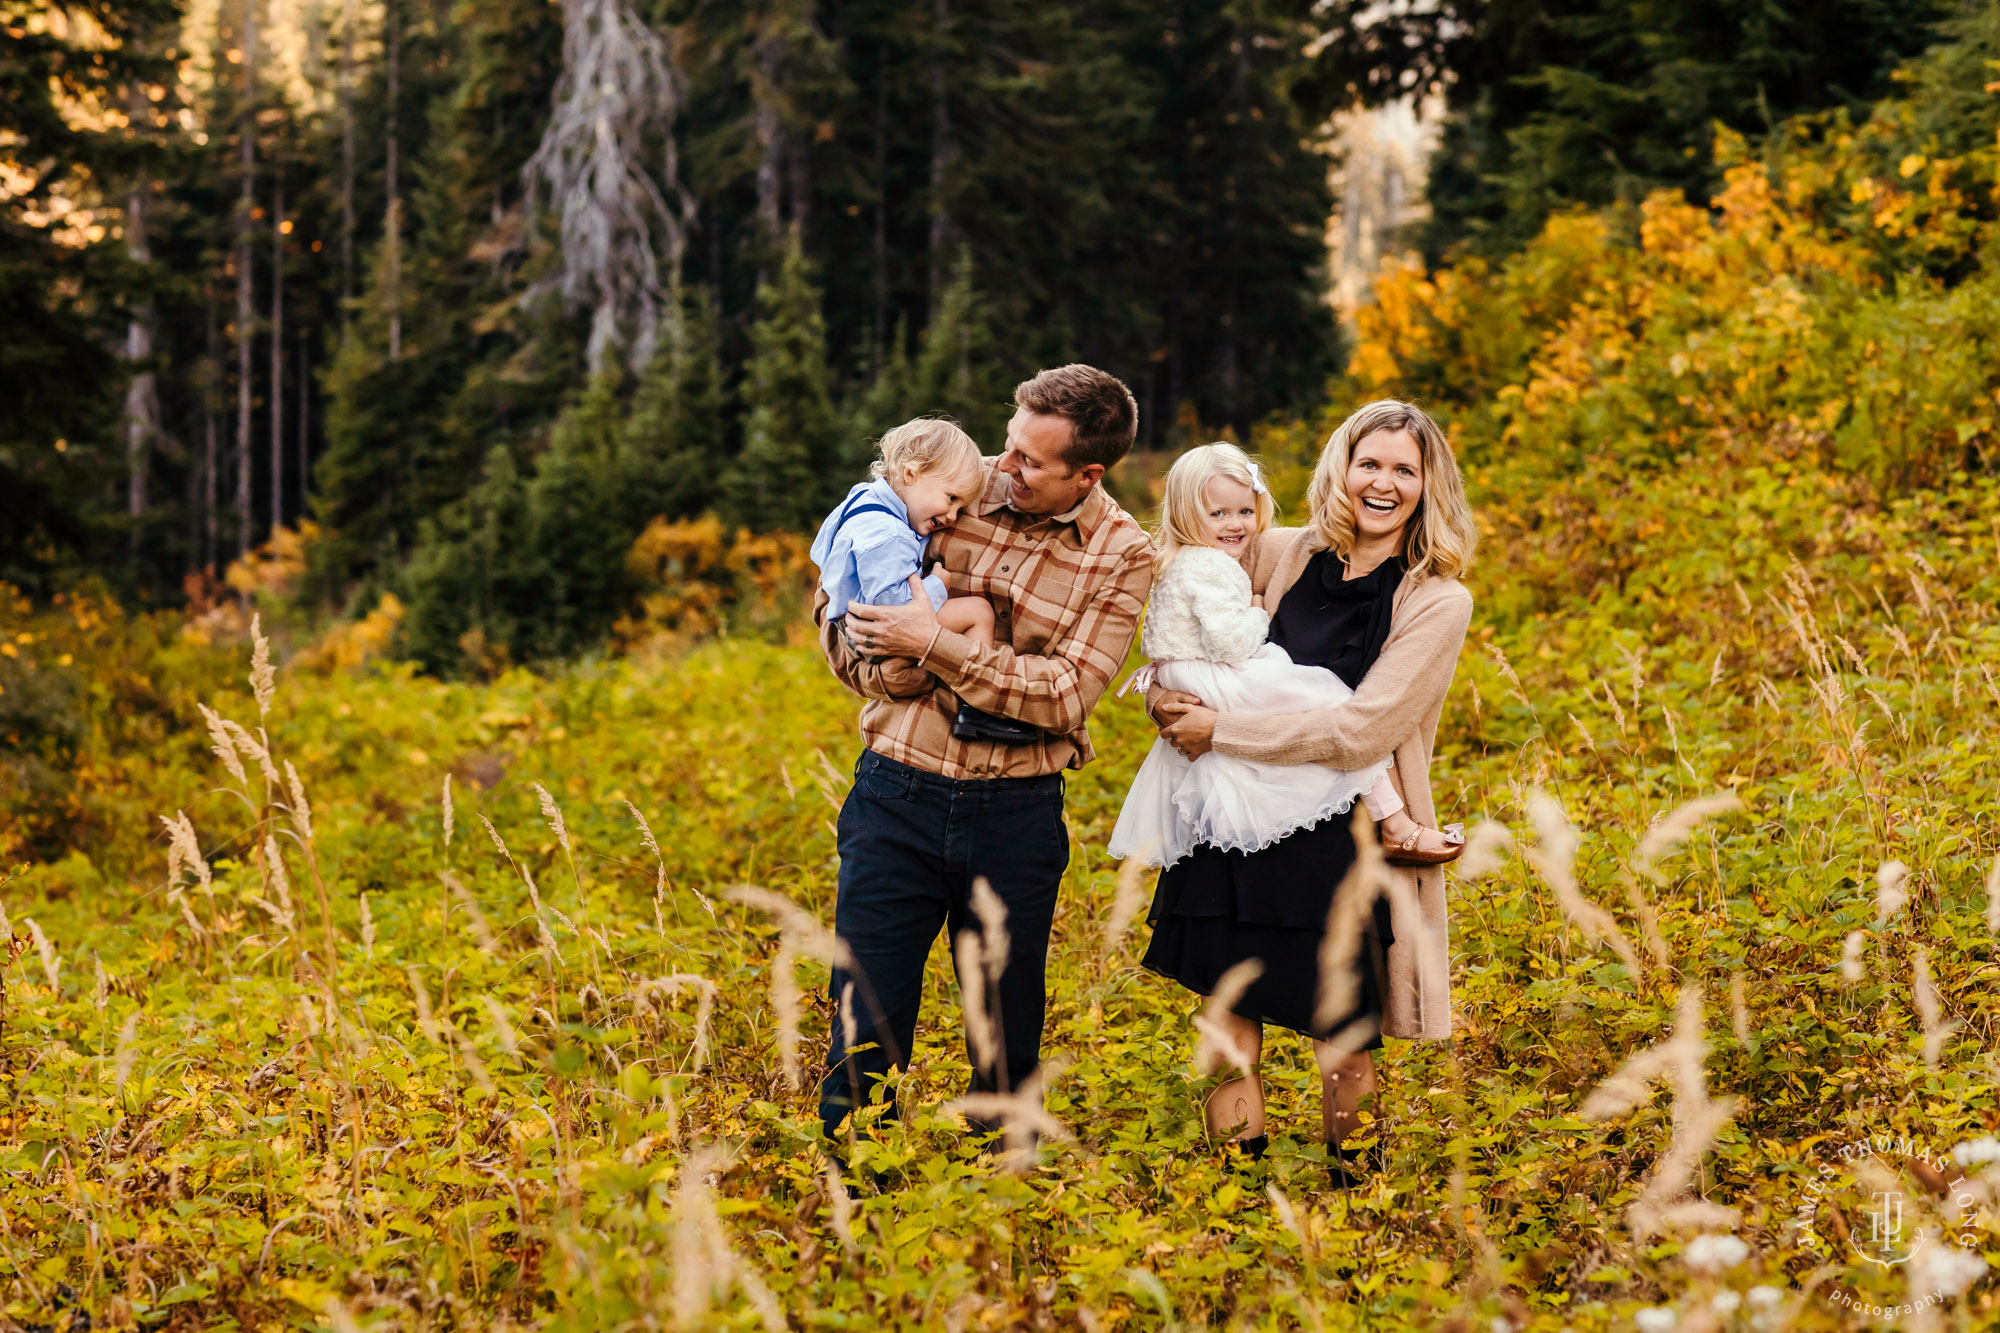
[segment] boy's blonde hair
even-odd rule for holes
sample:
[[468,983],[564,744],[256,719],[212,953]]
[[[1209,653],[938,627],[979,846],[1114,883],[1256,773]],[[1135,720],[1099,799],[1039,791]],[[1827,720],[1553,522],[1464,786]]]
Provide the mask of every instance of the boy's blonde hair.
[[1352,548],[1356,530],[1352,503],[1346,489],[1346,477],[1355,447],[1376,431],[1408,431],[1419,446],[1423,470],[1423,494],[1406,530],[1405,547],[1408,575],[1413,583],[1430,576],[1460,578],[1468,568],[1479,536],[1453,450],[1445,433],[1421,408],[1401,400],[1385,399],[1363,404],[1334,431],[1323,451],[1309,487],[1308,503],[1313,523],[1328,547],[1344,560]]
[[[941,475],[973,483],[983,464],[977,445],[956,422],[947,417],[922,417],[905,423],[886,432],[877,443],[878,458],[871,464],[871,476],[888,479],[892,486],[899,484],[907,472],[919,476]],[[972,486],[976,498],[977,485]]]
[[1276,509],[1259,467],[1240,447],[1227,442],[1217,442],[1188,449],[1175,461],[1167,475],[1161,522],[1156,539],[1159,551],[1155,570],[1163,569],[1184,547],[1208,545],[1204,518],[1206,486],[1218,478],[1236,482],[1255,492],[1256,532],[1266,531],[1274,520]]

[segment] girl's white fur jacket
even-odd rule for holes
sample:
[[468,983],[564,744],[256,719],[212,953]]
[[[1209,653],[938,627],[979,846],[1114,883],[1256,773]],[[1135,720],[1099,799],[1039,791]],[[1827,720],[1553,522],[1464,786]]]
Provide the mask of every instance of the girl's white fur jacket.
[[1266,640],[1270,618],[1266,611],[1252,605],[1252,586],[1248,574],[1235,558],[1212,546],[1183,546],[1174,554],[1152,588],[1141,636],[1142,651],[1153,661],[1184,660],[1237,663],[1252,657]]

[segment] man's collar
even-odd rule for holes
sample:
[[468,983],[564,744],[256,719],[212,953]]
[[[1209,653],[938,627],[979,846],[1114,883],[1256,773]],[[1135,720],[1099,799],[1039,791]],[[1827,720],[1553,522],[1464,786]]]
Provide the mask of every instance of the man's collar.
[[[1111,504],[1100,480],[1078,503],[1065,512],[1055,515],[1022,515],[1027,518],[1069,524],[1076,527],[1080,537],[1087,541],[1105,519]],[[976,512],[984,518],[1003,508],[1010,508],[1011,478],[989,462],[987,486]]]

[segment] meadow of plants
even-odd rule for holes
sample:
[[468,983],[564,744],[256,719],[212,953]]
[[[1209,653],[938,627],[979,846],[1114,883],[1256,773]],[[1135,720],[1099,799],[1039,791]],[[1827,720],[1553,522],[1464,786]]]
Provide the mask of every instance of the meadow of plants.
[[[2000,607],[2000,272],[1988,266],[2000,145],[1929,140],[1913,104],[1889,104],[1864,128],[1819,121],[1736,163],[1712,211],[1661,195],[1630,214],[1564,215],[1509,261],[1387,271],[1323,419],[1275,426],[1257,439],[1295,516],[1315,446],[1352,403],[1389,392],[1432,403],[1454,426],[1484,530],[1475,619],[1441,731],[1434,779],[1444,817],[1502,828],[1453,882],[1454,1041],[1388,1044],[1372,1124],[1381,1167],[1362,1189],[1329,1187],[1304,1042],[1272,1042],[1273,1152],[1235,1171],[1203,1139],[1187,997],[1137,966],[1145,929],[1102,846],[1151,733],[1132,699],[1105,701],[1093,723],[1102,760],[1070,780],[1073,862],[1051,950],[1049,1134],[1021,1173],[950,1109],[968,1075],[947,951],[934,954],[925,1033],[894,1094],[905,1115],[849,1151],[881,1185],[830,1178],[811,1092],[827,1034],[823,956],[836,876],[832,825],[856,752],[854,711],[797,625],[448,684],[395,661],[394,614],[318,632],[273,600],[189,616],[131,612],[83,588],[48,606],[0,605],[0,910],[0,1327],[1396,1327],[1662,1330],[1992,1326],[2000,1242],[1995,1043]],[[1892,1194],[1909,1262],[1870,1259]]]

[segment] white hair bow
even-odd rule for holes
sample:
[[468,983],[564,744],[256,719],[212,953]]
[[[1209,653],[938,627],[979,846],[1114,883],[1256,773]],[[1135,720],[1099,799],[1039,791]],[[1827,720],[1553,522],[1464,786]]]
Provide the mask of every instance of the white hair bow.
[[1260,465],[1254,460],[1250,460],[1248,464],[1251,478],[1251,488],[1256,495],[1268,494],[1268,489],[1264,480]]

